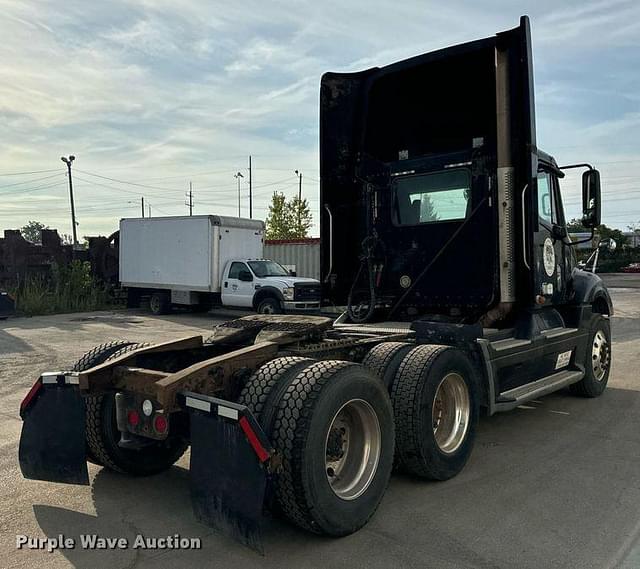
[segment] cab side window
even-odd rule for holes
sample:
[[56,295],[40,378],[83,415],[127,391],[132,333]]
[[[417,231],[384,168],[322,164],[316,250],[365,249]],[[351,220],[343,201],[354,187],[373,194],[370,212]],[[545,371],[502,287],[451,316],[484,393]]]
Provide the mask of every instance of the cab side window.
[[233,262],[230,268],[228,278],[231,279],[239,279],[239,275],[242,270],[247,270],[247,266],[243,263],[239,262]]
[[557,223],[557,216],[555,211],[553,195],[553,178],[549,172],[541,171],[538,172],[537,181],[538,217],[544,222],[549,225]]

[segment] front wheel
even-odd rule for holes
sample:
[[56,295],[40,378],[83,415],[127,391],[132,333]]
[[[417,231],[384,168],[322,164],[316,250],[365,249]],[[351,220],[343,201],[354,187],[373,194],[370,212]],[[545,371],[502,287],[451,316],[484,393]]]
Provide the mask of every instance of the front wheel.
[[611,364],[611,344],[609,319],[597,313],[593,318],[585,356],[585,376],[581,381],[570,386],[572,393],[584,397],[592,398],[600,396],[604,391],[608,382]]
[[258,303],[257,310],[258,314],[282,314],[283,312],[282,306],[278,299],[271,297],[269,297],[262,300]]

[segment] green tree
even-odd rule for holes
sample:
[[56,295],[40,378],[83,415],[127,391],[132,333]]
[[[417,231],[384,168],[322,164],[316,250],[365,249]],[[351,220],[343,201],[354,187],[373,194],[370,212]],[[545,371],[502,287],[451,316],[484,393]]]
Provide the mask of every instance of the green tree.
[[308,236],[312,223],[312,217],[308,203],[306,199],[299,200],[297,197],[287,200],[284,194],[279,192],[274,192],[270,206],[266,222],[266,239],[289,239],[304,238]]
[[24,239],[33,243],[41,244],[41,230],[45,229],[49,229],[49,227],[42,223],[37,221],[29,221],[26,225],[21,228],[21,233]]
[[266,231],[265,235],[267,239],[288,239],[292,238],[293,228],[293,221],[290,208],[287,205],[286,196],[282,193],[274,192],[266,221]]
[[588,232],[589,230],[582,225],[582,221],[574,218],[567,222],[566,227],[568,232],[573,233]]
[[293,238],[304,238],[308,237],[310,229],[312,225],[312,217],[307,199],[300,200],[298,197],[294,197],[289,203],[293,220]]
[[[629,239],[625,236],[624,236],[621,230],[609,227],[604,224],[600,224],[594,231],[599,239],[612,238],[616,240],[618,247],[626,244]],[[581,220],[573,219],[566,223],[566,226],[569,233],[589,232],[590,230],[582,225]]]

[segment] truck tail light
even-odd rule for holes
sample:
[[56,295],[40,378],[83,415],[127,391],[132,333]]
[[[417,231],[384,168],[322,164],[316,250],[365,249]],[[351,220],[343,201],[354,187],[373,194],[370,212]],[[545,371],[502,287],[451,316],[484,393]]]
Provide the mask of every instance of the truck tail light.
[[154,420],[154,428],[158,433],[162,434],[166,432],[168,427],[168,422],[165,416],[161,414],[157,414]]
[[140,416],[138,412],[135,410],[129,410],[127,414],[127,420],[129,424],[133,427],[135,427],[139,424],[140,420]]

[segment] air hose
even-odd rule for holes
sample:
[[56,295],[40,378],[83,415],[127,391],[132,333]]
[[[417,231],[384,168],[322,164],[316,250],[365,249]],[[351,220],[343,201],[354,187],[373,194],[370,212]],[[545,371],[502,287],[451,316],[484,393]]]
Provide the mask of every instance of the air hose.
[[[366,322],[372,317],[375,310],[376,301],[375,290],[376,285],[375,280],[373,262],[373,256],[378,240],[375,233],[366,237],[362,243],[362,254],[360,257],[360,266],[357,273],[350,290],[347,303],[347,314],[351,321],[355,323],[362,323]],[[354,307],[354,293],[365,267],[367,273],[369,301],[367,310],[363,313],[362,308],[363,303],[361,301]]]

